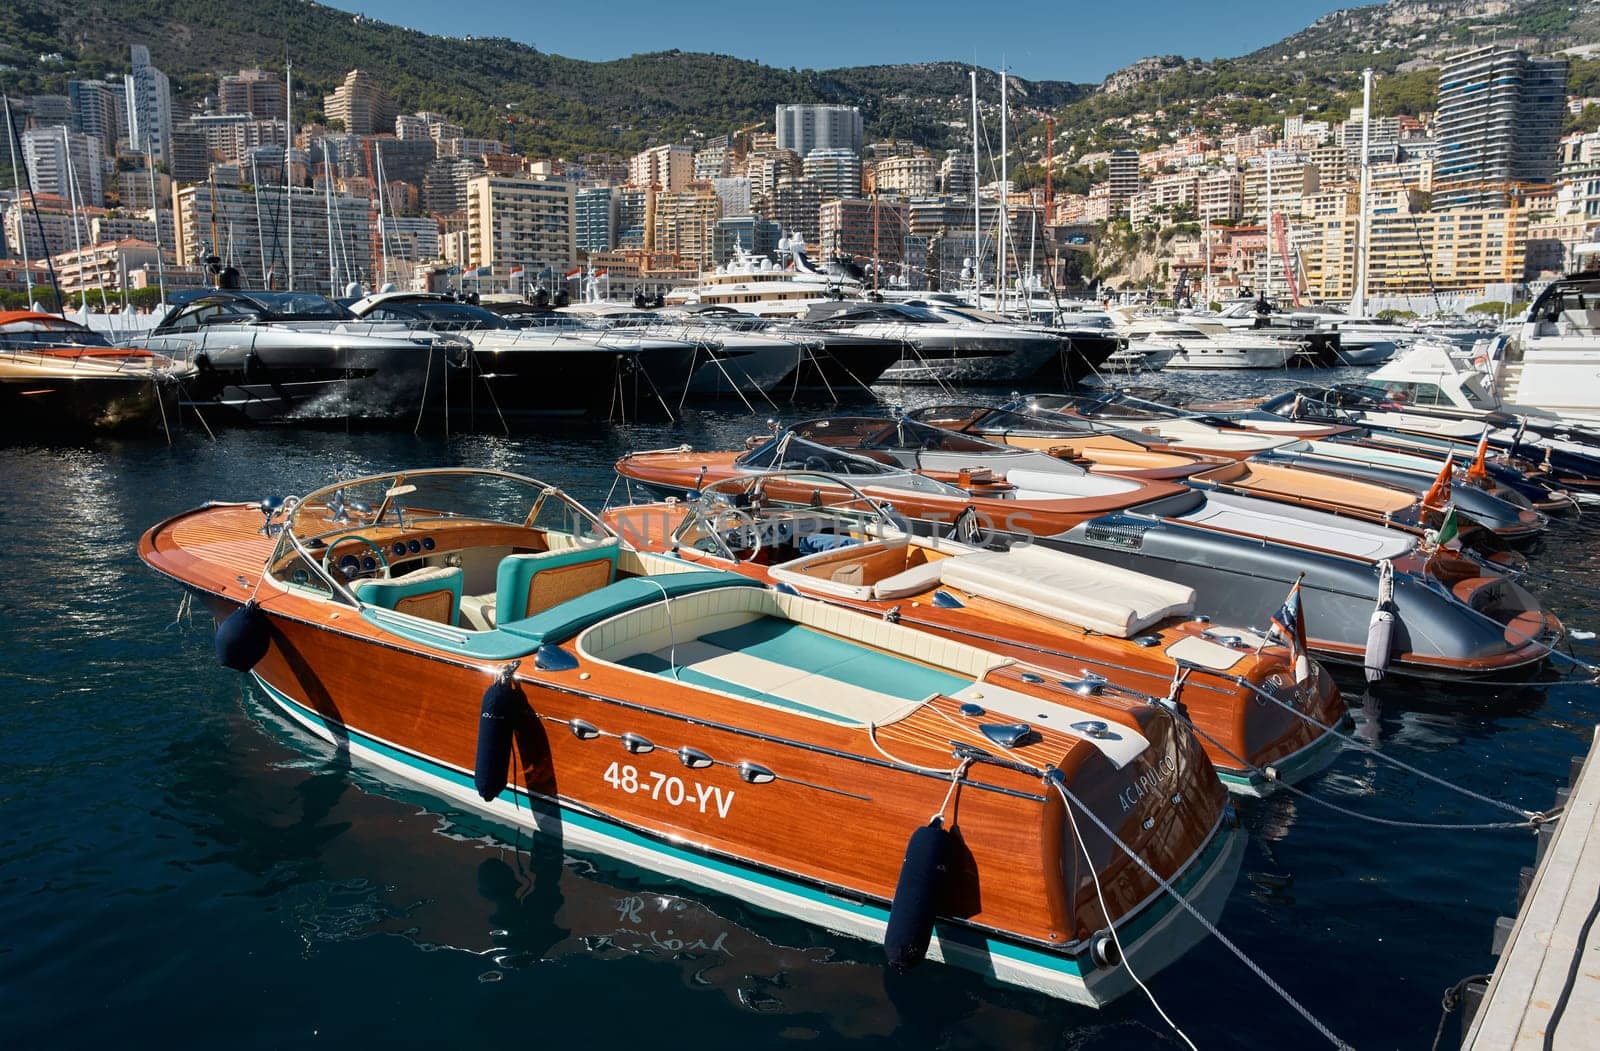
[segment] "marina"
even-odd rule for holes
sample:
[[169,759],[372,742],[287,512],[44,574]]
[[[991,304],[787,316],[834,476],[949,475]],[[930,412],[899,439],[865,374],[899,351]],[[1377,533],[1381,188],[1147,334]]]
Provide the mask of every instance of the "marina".
[[[596,464],[683,438],[713,446],[743,440],[756,423],[739,409],[692,409],[681,420],[602,425],[515,437],[228,428],[214,442],[190,428],[170,447],[159,436],[64,448],[12,446],[19,486],[55,476],[74,522],[74,552],[91,543],[111,572],[125,624],[97,641],[83,680],[46,673],[38,662],[61,635],[59,621],[18,607],[26,645],[12,651],[8,675],[41,700],[71,681],[89,690],[137,653],[141,679],[195,682],[199,690],[140,690],[96,720],[156,719],[160,751],[139,744],[126,759],[130,777],[156,762],[169,822],[204,822],[200,871],[222,888],[269,880],[287,911],[237,917],[264,954],[288,952],[312,968],[349,966],[456,973],[461,1004],[547,980],[590,984],[620,965],[650,1003],[696,1008],[722,1030],[764,1040],[800,1029],[832,1039],[896,1044],[935,1024],[978,1046],[1003,1033],[1025,1046],[1053,1043],[1063,1033],[1162,1047],[1164,1025],[1137,991],[1091,1014],[937,967],[894,976],[870,942],[826,934],[660,874],[663,868],[575,838],[556,851],[438,790],[417,796],[371,761],[319,745],[301,721],[280,714],[273,694],[211,664],[210,626],[197,611],[173,624],[177,595],[127,560],[128,544],[149,524],[183,505],[180,476],[202,470],[219,479],[218,497],[238,499],[255,544],[265,544],[256,493],[293,493],[304,463],[341,464],[415,459],[537,471],[595,507],[616,499],[614,478]],[[1342,809],[1334,811],[1286,790],[1233,802],[1246,837],[1241,874],[1222,911],[1222,930],[1304,1004],[1354,1045],[1432,1033],[1439,993],[1471,969],[1489,970],[1485,932],[1510,904],[1532,840],[1528,831],[1439,832],[1376,827],[1342,810],[1409,824],[1495,823],[1506,816],[1381,762],[1360,747],[1340,746],[1301,788]],[[1554,805],[1554,785],[1600,710],[1592,688],[1553,670],[1516,685],[1403,684],[1336,675],[1353,716],[1350,739],[1514,806],[1537,812]],[[1248,1031],[1210,1016],[1193,974],[1237,967],[1230,985],[1255,979],[1209,938],[1148,981],[1159,1002],[1196,1041],[1270,1047],[1303,1032],[1289,1008],[1266,1005]],[[1583,519],[1554,518],[1550,540],[1575,553],[1565,568],[1528,585],[1566,619],[1583,626],[1595,615],[1583,574],[1594,572]],[[226,772],[230,799],[256,798],[289,823],[258,828],[247,867],[237,848],[203,846],[246,816],[204,786]],[[1345,999],[1316,989],[1356,963],[1398,990],[1382,1013],[1347,1012]],[[85,624],[105,601],[69,573],[37,596]],[[67,744],[25,715],[19,731],[36,765]],[[700,924],[691,940],[680,926],[649,928],[638,900]],[[576,908],[600,926],[580,950],[561,935]],[[726,948],[758,944],[770,970],[754,973]],[[362,846],[393,805],[401,837]],[[1441,870],[1438,837],[1477,846]],[[1217,399],[1260,390],[1259,379],[1211,387]],[[871,976],[846,1007],[829,991]],[[50,550],[50,535],[26,525],[22,539]],[[710,972],[702,992],[683,989],[684,974]],[[160,868],[161,849],[143,843],[132,852]],[[918,398],[910,387],[892,396],[914,409]],[[149,790],[132,783],[113,794],[138,798]],[[464,874],[467,890],[450,890],[451,871]],[[139,895],[150,877],[138,876],[124,892]],[[1272,383],[1287,390],[1299,377],[1285,372]],[[24,807],[42,806],[45,798],[25,792]],[[191,756],[171,769],[163,754]],[[158,716],[171,703],[183,716]]]
[[[556,1046],[967,1048],[1587,1048],[1600,1003],[1600,451],[1600,64],[1588,9],[1398,1],[1334,13],[1240,58],[1102,58],[1130,44],[1082,12],[1073,63],[1106,67],[1098,85],[1022,78],[1012,67],[942,62],[868,65],[841,39],[811,69],[680,49],[658,26],[630,58],[569,58],[524,44],[528,22],[396,25],[340,8],[255,1],[197,19],[184,5],[26,0],[0,15],[0,482],[1,735],[0,1002],[15,1046],[552,1043]],[[280,39],[281,67],[231,70],[246,41]],[[857,26],[932,45],[868,8]]]

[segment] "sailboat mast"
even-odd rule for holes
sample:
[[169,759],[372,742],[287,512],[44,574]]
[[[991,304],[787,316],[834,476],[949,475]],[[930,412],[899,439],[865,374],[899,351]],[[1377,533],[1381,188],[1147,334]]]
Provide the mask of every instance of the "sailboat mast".
[[1358,200],[1358,220],[1354,285],[1349,308],[1352,316],[1363,316],[1366,312],[1370,226],[1369,208],[1370,176],[1369,151],[1373,70],[1369,67],[1363,71],[1363,113]]
[[161,303],[164,308],[166,292],[164,262],[161,234],[159,198],[156,192],[156,185],[152,145],[147,140],[147,152],[146,157],[148,184],[152,199],[152,217],[155,228],[155,242],[157,250],[158,288]]
[[1000,313],[1004,313],[1007,306],[1006,277],[1007,265],[1007,234],[1009,195],[1008,166],[1008,112],[1006,70],[1002,67],[999,76],[1001,111],[1000,223],[998,237],[997,273],[996,277]]
[[81,241],[79,202],[75,172],[72,162],[68,129],[63,125],[60,130],[63,149],[64,166],[68,184],[68,200],[73,233],[76,263],[78,267],[80,286],[80,303],[82,311],[87,315],[87,297]]
[[1273,255],[1272,251],[1273,217],[1273,166],[1274,152],[1269,146],[1266,157],[1266,184],[1265,207],[1266,217],[1265,232],[1265,260],[1266,264],[1265,285],[1263,294],[1270,302],[1273,285]]
[[338,258],[335,241],[334,214],[331,187],[332,180],[327,159],[329,154],[327,141],[324,137],[322,151],[324,159],[323,165],[324,198],[329,260],[330,298],[339,298],[339,289]]
[[377,191],[379,211],[381,266],[380,287],[389,283],[390,276],[388,270],[390,258],[389,237],[385,197],[385,187],[386,175],[382,155],[381,140],[374,143],[374,151],[376,162]]
[[283,153],[284,171],[284,185],[286,193],[286,228],[288,276],[287,289],[292,292],[294,288],[294,257],[293,220],[292,149],[294,139],[292,117],[292,61],[286,63],[286,142]]
[[973,231],[974,238],[972,259],[974,290],[974,304],[981,307],[981,215],[978,174],[979,168],[979,134],[976,69],[969,72],[971,90],[971,124],[973,159],[972,177]]
[[33,286],[30,260],[27,250],[26,223],[20,215],[21,197],[21,178],[16,147],[16,134],[12,125],[12,114],[8,95],[3,97],[6,117],[8,146],[13,174],[14,190],[19,209],[19,219],[20,249],[23,257],[26,292],[30,310],[33,303]]

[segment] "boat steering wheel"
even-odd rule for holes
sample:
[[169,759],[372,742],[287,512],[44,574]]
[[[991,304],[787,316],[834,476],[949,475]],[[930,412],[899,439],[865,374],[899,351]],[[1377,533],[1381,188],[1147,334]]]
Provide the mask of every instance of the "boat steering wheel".
[[[381,546],[362,534],[353,532],[340,535],[328,543],[321,561],[322,568],[327,576],[332,577],[336,571],[331,561],[336,548],[347,541],[356,541],[365,545],[373,551],[377,557],[380,568],[378,579],[390,579],[393,575],[385,552]],[[353,580],[356,574],[350,574],[344,579]]]
[[[735,562],[753,562],[761,552],[763,544],[762,530],[756,519],[735,515],[735,528],[722,530],[723,540]],[[733,542],[736,537],[740,542],[736,548]],[[743,543],[748,538],[749,544]]]

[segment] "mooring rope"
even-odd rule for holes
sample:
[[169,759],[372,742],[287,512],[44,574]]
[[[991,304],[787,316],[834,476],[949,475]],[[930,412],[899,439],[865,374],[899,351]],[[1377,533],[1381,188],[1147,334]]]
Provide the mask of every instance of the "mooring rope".
[[[1096,814],[1066,787],[1064,775],[1053,769],[1046,776],[1046,781],[1056,788],[1069,812],[1074,804],[1128,857],[1164,890],[1209,933],[1251,970],[1254,974],[1331,1044],[1342,1051],[1354,1051],[1353,1047],[1339,1037],[1282,987],[1241,949],[1230,940],[1163,877],[1130,847]],[[1107,922],[1114,928],[1114,924],[1107,916]],[[1127,958],[1123,953],[1125,967]]]
[[1538,825],[1551,819],[1551,814],[1526,810],[1454,783],[1388,754],[1334,727],[1322,723],[1241,676],[1218,673],[1248,688],[1259,697],[1273,703],[1320,730],[1335,736],[1349,746],[1360,750],[1434,784],[1518,816],[1527,824]]

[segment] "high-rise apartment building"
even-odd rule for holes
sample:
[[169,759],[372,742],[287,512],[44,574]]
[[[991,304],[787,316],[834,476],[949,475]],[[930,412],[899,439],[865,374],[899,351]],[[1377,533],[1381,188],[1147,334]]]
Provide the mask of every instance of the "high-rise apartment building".
[[805,156],[802,163],[804,177],[820,186],[824,200],[859,198],[862,192],[862,164],[859,154],[843,148],[816,148]]
[[471,180],[467,187],[467,225],[469,261],[475,266],[491,266],[496,283],[509,283],[511,267],[521,266],[530,285],[543,270],[562,276],[576,263],[575,187],[569,182],[511,175],[485,174]]
[[634,186],[644,188],[655,187],[665,191],[675,191],[683,189],[694,177],[694,153],[691,146],[679,144],[668,144],[647,149],[633,156],[629,163],[629,182]]
[[939,192],[950,197],[965,197],[970,199],[975,181],[971,158],[961,151],[950,150],[939,166]]
[[615,187],[601,186],[576,190],[575,203],[575,238],[577,250],[586,255],[610,250],[617,245],[618,219],[618,195]]
[[131,146],[135,152],[152,154],[157,162],[169,162],[173,121],[168,76],[151,64],[148,48],[140,43],[131,46],[132,72],[124,77],[124,84]]
[[34,193],[58,196],[68,201],[92,207],[100,207],[104,204],[103,157],[100,140],[95,137],[71,131],[63,125],[30,129],[22,135],[23,156]]
[[468,159],[441,157],[428,166],[424,174],[422,199],[423,209],[430,214],[443,215],[464,211],[466,207],[468,182],[484,173],[482,166],[476,162]]
[[780,180],[765,204],[767,211],[766,217],[778,223],[786,236],[797,235],[810,244],[817,244],[820,235],[819,212],[824,199],[822,188],[811,179],[792,179],[786,177]]
[[359,69],[350,71],[338,89],[324,97],[324,113],[329,122],[341,122],[346,133],[364,135],[390,131],[394,127],[397,111],[394,101],[371,75]]
[[924,154],[880,156],[874,167],[874,187],[879,194],[908,198],[929,197],[938,193],[939,166],[932,157]]
[[1455,208],[1504,206],[1515,183],[1548,183],[1556,171],[1558,138],[1565,118],[1567,62],[1564,58],[1533,59],[1513,48],[1490,44],[1450,57],[1441,67],[1437,119],[1438,151],[1433,199],[1435,207]]
[[714,236],[715,242],[713,264],[720,265],[727,262],[734,254],[736,249],[752,256],[775,258],[778,242],[783,236],[777,222],[752,215],[726,216],[716,223]]
[[218,91],[218,111],[223,114],[247,114],[261,119],[272,118],[286,118],[286,81],[278,75],[258,68],[243,70],[236,74],[220,76]]
[[208,150],[229,162],[242,162],[251,151],[262,146],[286,146],[288,142],[288,131],[283,119],[256,119],[247,113],[194,116],[189,122],[190,126],[200,131],[205,137]]
[[721,202],[709,183],[692,183],[681,191],[661,191],[656,194],[653,246],[656,252],[673,253],[682,260],[704,270],[711,266],[714,258],[715,224],[721,217]]
[[1196,209],[1197,216],[1201,221],[1236,220],[1243,216],[1244,176],[1233,168],[1224,168],[1205,174],[1198,182]]
[[618,210],[616,246],[626,248],[642,248],[645,241],[645,224],[654,191],[647,188],[624,186],[617,189],[617,206]]
[[[368,202],[342,194],[333,195],[331,210],[324,191],[295,188],[291,208],[283,186],[262,184],[249,191],[200,183],[175,189],[176,251],[180,264],[200,262],[204,246],[226,251],[247,287],[284,289],[290,287],[291,246],[294,289],[334,290],[339,295],[351,280],[371,285],[375,274],[374,227]],[[226,246],[211,245],[213,228],[229,240]],[[330,259],[330,242],[338,247]]]
[[26,259],[43,259],[71,249],[77,245],[92,243],[92,223],[98,209],[72,209],[65,199],[51,195],[30,195],[25,192],[19,199],[9,202],[2,213],[9,256]]
[[898,277],[903,257],[903,241],[909,229],[909,206],[903,202],[859,199],[841,199],[824,201],[819,212],[819,244],[822,257],[846,256],[865,263],[877,259],[881,266],[880,284],[889,284],[889,274]]
[[775,106],[777,147],[791,150],[804,159],[814,149],[843,149],[857,155],[861,153],[864,140],[863,119],[859,109],[853,106],[789,104]]
[[1111,152],[1108,158],[1108,178],[1111,199],[1114,205],[1124,207],[1140,187],[1139,166],[1139,154],[1132,150],[1116,150]]
[[747,176],[716,177],[708,181],[721,201],[723,216],[747,216],[753,214],[751,182]]
[[114,156],[119,140],[128,138],[128,121],[126,105],[126,92],[123,86],[102,80],[74,80],[68,82],[68,96],[72,104],[72,130],[97,138],[107,156]]
[[170,139],[170,156],[168,168],[173,179],[181,183],[196,182],[206,180],[210,167],[209,149],[204,132],[188,121],[174,127]]

